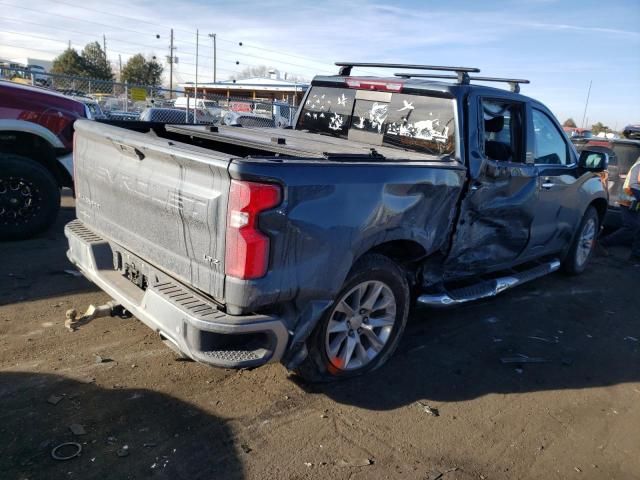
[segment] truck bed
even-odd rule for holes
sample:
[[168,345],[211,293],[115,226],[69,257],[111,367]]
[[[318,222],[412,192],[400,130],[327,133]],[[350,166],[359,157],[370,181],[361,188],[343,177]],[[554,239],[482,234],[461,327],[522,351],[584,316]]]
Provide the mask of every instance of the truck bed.
[[376,158],[371,155],[373,150],[387,161],[432,161],[438,157],[429,154],[385,146],[367,144],[336,137],[292,129],[260,128],[245,128],[229,126],[211,127],[207,126],[167,125],[165,131],[200,139],[209,140],[223,144],[236,145],[281,155],[309,158],[325,159],[330,158],[342,158],[348,161],[360,157],[370,161]]

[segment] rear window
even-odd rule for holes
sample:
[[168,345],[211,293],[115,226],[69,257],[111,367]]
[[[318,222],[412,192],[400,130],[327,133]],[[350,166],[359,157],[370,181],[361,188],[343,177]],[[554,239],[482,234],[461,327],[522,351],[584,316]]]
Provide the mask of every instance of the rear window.
[[628,171],[635,162],[640,156],[640,145],[622,144],[614,143],[611,148],[615,153],[618,160],[618,165],[620,169],[620,173],[624,173]]
[[455,151],[455,120],[453,99],[397,93],[376,94],[350,89],[323,87],[313,87],[308,96],[301,112],[297,128],[379,145],[391,146],[438,155],[452,155]]

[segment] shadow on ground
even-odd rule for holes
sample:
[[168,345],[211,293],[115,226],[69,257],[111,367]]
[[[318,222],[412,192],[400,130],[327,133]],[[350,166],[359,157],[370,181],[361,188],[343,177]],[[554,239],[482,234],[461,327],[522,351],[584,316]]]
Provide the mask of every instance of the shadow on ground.
[[421,400],[440,402],[463,401],[494,393],[503,394],[552,390],[593,388],[640,381],[640,300],[638,288],[640,284],[640,267],[627,263],[628,250],[620,250],[613,258],[595,258],[588,271],[581,276],[571,277],[555,274],[523,286],[492,299],[447,310],[418,309],[412,315],[398,350],[388,363],[376,372],[353,380],[322,385],[308,385],[293,377],[306,391],[325,394],[338,402],[374,410],[394,409]]
[[[103,389],[91,383],[84,383],[59,376],[28,373],[6,373],[0,373],[0,479],[57,479],[64,478],[93,479],[127,479],[152,478],[172,480],[187,480],[220,478],[234,479],[243,477],[243,470],[237,458],[232,436],[222,420],[169,396],[143,389]],[[56,461],[51,456],[51,449],[64,442],[77,442],[82,444],[82,456],[65,461]],[[74,435],[68,427],[74,424],[82,425],[87,432],[83,435]],[[54,405],[47,402],[57,396],[61,399]]]

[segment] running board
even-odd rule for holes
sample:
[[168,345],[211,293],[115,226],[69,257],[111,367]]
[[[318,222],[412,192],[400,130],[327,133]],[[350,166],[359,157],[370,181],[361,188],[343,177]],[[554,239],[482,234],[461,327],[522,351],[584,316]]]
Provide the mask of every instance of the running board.
[[559,269],[561,264],[559,260],[555,259],[525,271],[511,275],[485,281],[465,287],[437,294],[424,294],[419,296],[417,300],[420,304],[433,307],[446,307],[480,299],[494,296],[506,290],[556,271]]

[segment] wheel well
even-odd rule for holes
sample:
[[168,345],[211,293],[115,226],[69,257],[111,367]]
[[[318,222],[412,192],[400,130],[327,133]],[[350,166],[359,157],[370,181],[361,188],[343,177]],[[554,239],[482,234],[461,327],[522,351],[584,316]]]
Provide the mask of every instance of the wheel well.
[[401,264],[406,264],[415,262],[423,258],[426,254],[425,248],[417,242],[410,240],[395,240],[380,244],[374,247],[365,253],[378,253],[384,255],[393,260]]
[[593,206],[596,210],[598,214],[600,225],[602,225],[605,216],[607,211],[608,205],[606,200],[602,198],[598,198],[591,202],[590,206]]
[[60,168],[56,159],[56,149],[47,141],[41,137],[33,133],[17,131],[2,131],[0,134],[0,153],[9,153],[29,158],[39,163],[51,172],[60,187],[65,186],[71,186],[71,179],[67,172]]

